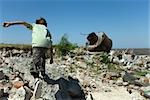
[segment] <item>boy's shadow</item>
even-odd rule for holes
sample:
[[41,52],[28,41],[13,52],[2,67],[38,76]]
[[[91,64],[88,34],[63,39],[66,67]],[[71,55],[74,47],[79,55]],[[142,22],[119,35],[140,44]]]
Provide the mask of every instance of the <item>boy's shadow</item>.
[[59,79],[55,80],[49,78],[48,75],[45,75],[44,79],[45,83],[46,81],[47,83],[52,85],[57,84],[59,85],[59,89],[55,95],[56,100],[86,100],[85,97],[85,95],[81,87],[80,87],[78,79],[73,79],[72,77],[68,76],[68,79],[65,79],[61,77]]

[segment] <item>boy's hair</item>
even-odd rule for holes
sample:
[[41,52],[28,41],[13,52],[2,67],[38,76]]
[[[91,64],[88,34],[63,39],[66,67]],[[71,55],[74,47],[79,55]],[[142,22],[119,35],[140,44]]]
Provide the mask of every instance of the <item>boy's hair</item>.
[[41,20],[45,23],[42,24],[45,25],[47,28],[47,23],[45,19],[41,17],[42,18],[40,18],[36,20],[36,24],[39,24],[39,20],[40,22]]

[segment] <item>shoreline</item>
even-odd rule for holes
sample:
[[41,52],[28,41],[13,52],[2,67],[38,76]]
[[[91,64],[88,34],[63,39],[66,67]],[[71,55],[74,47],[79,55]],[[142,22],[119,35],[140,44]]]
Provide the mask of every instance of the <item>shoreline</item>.
[[[132,54],[139,55],[150,55],[150,48],[112,48],[112,50],[119,51],[131,51],[134,53]],[[7,50],[11,49],[9,50],[16,49],[30,50],[32,49],[32,48],[31,44],[8,44],[0,43],[0,49],[7,48],[9,49]],[[57,45],[54,45],[54,49],[55,47]],[[78,48],[80,48],[84,47],[82,46],[80,47]]]

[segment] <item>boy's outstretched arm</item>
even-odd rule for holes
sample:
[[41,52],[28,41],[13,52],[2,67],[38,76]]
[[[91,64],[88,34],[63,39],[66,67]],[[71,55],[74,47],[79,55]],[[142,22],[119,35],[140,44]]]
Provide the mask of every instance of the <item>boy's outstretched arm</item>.
[[3,27],[8,27],[14,25],[22,25],[27,27],[28,28],[32,29],[32,25],[26,22],[22,21],[17,21],[15,22],[5,22],[3,23]]

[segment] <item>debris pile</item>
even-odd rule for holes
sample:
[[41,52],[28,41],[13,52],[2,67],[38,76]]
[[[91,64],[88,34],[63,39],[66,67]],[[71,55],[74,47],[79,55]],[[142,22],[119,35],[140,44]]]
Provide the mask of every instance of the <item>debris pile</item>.
[[[46,69],[47,79],[41,79],[42,83],[41,96],[36,100],[110,100],[110,96],[112,100],[146,100],[150,99],[150,55],[136,55],[133,53],[128,53],[125,51],[110,50],[112,51],[109,54],[101,52],[90,52],[86,51],[82,48],[77,48],[69,53],[68,55],[60,57],[54,54],[54,63],[49,65],[49,59],[47,59],[46,64]],[[17,50],[15,49],[11,50],[6,50],[5,48],[0,50],[0,100],[34,100],[33,93],[35,86],[35,79],[31,75],[29,70],[31,65],[32,59],[31,51]]]

